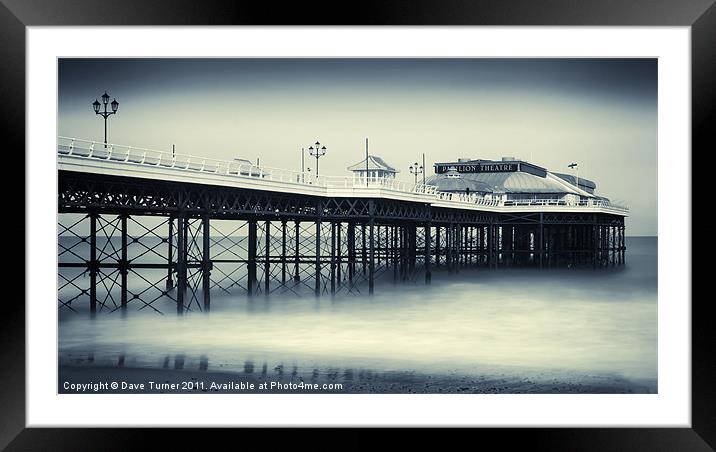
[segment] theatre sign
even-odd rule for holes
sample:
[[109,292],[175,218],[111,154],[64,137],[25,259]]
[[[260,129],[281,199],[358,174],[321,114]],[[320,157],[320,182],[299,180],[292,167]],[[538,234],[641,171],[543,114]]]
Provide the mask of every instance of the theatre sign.
[[450,171],[456,171],[459,173],[486,173],[509,172],[514,172],[519,171],[519,163],[515,162],[510,163],[496,162],[491,162],[487,163],[435,163],[435,174],[441,174]]

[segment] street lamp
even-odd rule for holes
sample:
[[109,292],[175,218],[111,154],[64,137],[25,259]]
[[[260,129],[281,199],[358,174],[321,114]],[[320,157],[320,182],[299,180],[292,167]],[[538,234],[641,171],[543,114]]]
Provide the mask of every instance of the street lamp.
[[576,169],[576,186],[579,190],[579,171],[578,164],[574,162],[570,164],[567,166],[571,169]]
[[319,174],[319,158],[325,155],[326,151],[326,147],[321,145],[319,141],[316,141],[314,145],[309,147],[309,154],[316,158],[316,178]]
[[[94,111],[97,115],[101,115],[104,119],[104,147],[107,148],[107,119],[111,114],[116,114],[118,109],[119,103],[115,99],[110,103],[111,111],[108,111],[107,108],[109,101],[110,97],[106,92],[101,96],[102,100],[102,104],[96,99],[92,104]],[[100,109],[103,105],[103,110],[101,111]]]
[[423,165],[418,166],[418,162],[415,162],[415,163],[411,165],[409,169],[411,174],[413,174],[415,179],[415,183],[417,186],[417,181],[418,175],[423,174],[424,170],[424,169]]

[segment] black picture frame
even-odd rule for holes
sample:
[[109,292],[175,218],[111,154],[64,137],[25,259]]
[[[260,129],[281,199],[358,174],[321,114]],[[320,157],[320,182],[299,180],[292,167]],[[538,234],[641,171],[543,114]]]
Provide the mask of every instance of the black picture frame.
[[[431,25],[451,26],[472,25],[691,26],[692,76],[692,150],[716,148],[710,119],[716,94],[716,7],[713,0],[637,0],[617,2],[605,0],[582,2],[559,0],[540,2],[533,0],[455,1],[447,0],[412,0],[354,3],[351,8],[337,3],[328,4],[299,2],[278,6],[272,2],[165,0],[146,2],[139,0],[116,0],[109,2],[90,0],[0,0],[0,119],[4,128],[2,144],[7,154],[20,155],[25,148],[25,30],[27,26],[124,25]],[[707,296],[692,301],[692,428],[623,428],[495,429],[461,432],[470,442],[497,440],[502,447],[510,448],[518,444],[546,450],[713,450],[716,446],[716,360],[709,345],[716,343]],[[210,448],[206,434],[192,429],[174,429],[169,433],[145,429],[25,429],[25,307],[20,296],[6,298],[0,319],[2,340],[0,375],[0,398],[1,402],[0,446],[12,450],[133,450],[149,445],[147,435],[162,434],[163,447],[171,449],[170,442],[177,442],[182,450],[197,443]],[[320,442],[309,437],[310,431],[292,431],[290,443],[329,448],[369,448],[374,444],[364,431],[336,429]],[[271,448],[278,437],[265,429],[255,432],[228,433],[239,444],[257,439]],[[411,430],[380,442],[384,446],[397,439],[404,446],[413,441],[427,445],[424,430]],[[12,212],[10,234],[25,236],[24,214]],[[25,266],[14,260],[10,264],[21,271],[26,282]],[[20,158],[11,168],[30,170]],[[20,205],[16,193],[9,204]],[[8,193],[19,189],[25,185],[18,183]]]

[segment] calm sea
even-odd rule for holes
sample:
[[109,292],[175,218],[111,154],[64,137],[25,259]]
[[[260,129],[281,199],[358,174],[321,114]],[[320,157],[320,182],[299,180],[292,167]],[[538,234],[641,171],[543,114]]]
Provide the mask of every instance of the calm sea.
[[409,283],[379,282],[374,296],[339,295],[335,297],[248,297],[213,293],[211,314],[190,313],[182,317],[157,314],[147,309],[120,317],[117,313],[100,315],[92,322],[84,315],[61,315],[59,326],[59,363],[70,363],[79,356],[92,355],[95,363],[114,362],[121,354],[124,366],[161,367],[169,356],[181,356],[186,365],[225,371],[242,371],[249,365],[314,367],[331,366],[447,374],[473,374],[494,370],[522,373],[544,370],[557,373],[610,374],[633,378],[657,378],[657,239],[652,237],[627,238],[627,265],[608,269],[539,270],[535,269],[463,270],[457,276],[435,271],[432,285],[426,287],[420,277]]

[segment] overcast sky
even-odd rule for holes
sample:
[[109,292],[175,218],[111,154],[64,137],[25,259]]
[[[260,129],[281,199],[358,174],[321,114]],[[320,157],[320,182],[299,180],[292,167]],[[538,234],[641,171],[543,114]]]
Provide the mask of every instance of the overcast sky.
[[[103,120],[93,113],[91,103],[106,91],[120,103],[118,114],[109,118],[109,142],[170,151],[174,143],[178,152],[222,159],[242,157],[270,166],[300,170],[302,150],[318,140],[328,148],[320,163],[321,175],[346,175],[346,167],[363,159],[365,136],[370,138],[370,151],[402,171],[398,177],[409,181],[408,165],[425,155],[429,176],[434,161],[449,161],[462,157],[493,159],[511,155],[559,172],[569,172],[568,163],[579,162],[580,176],[596,181],[598,194],[627,202],[632,210],[627,222],[627,235],[657,235],[657,59],[59,59],[59,135],[103,141]],[[314,160],[305,159],[311,168]]]

